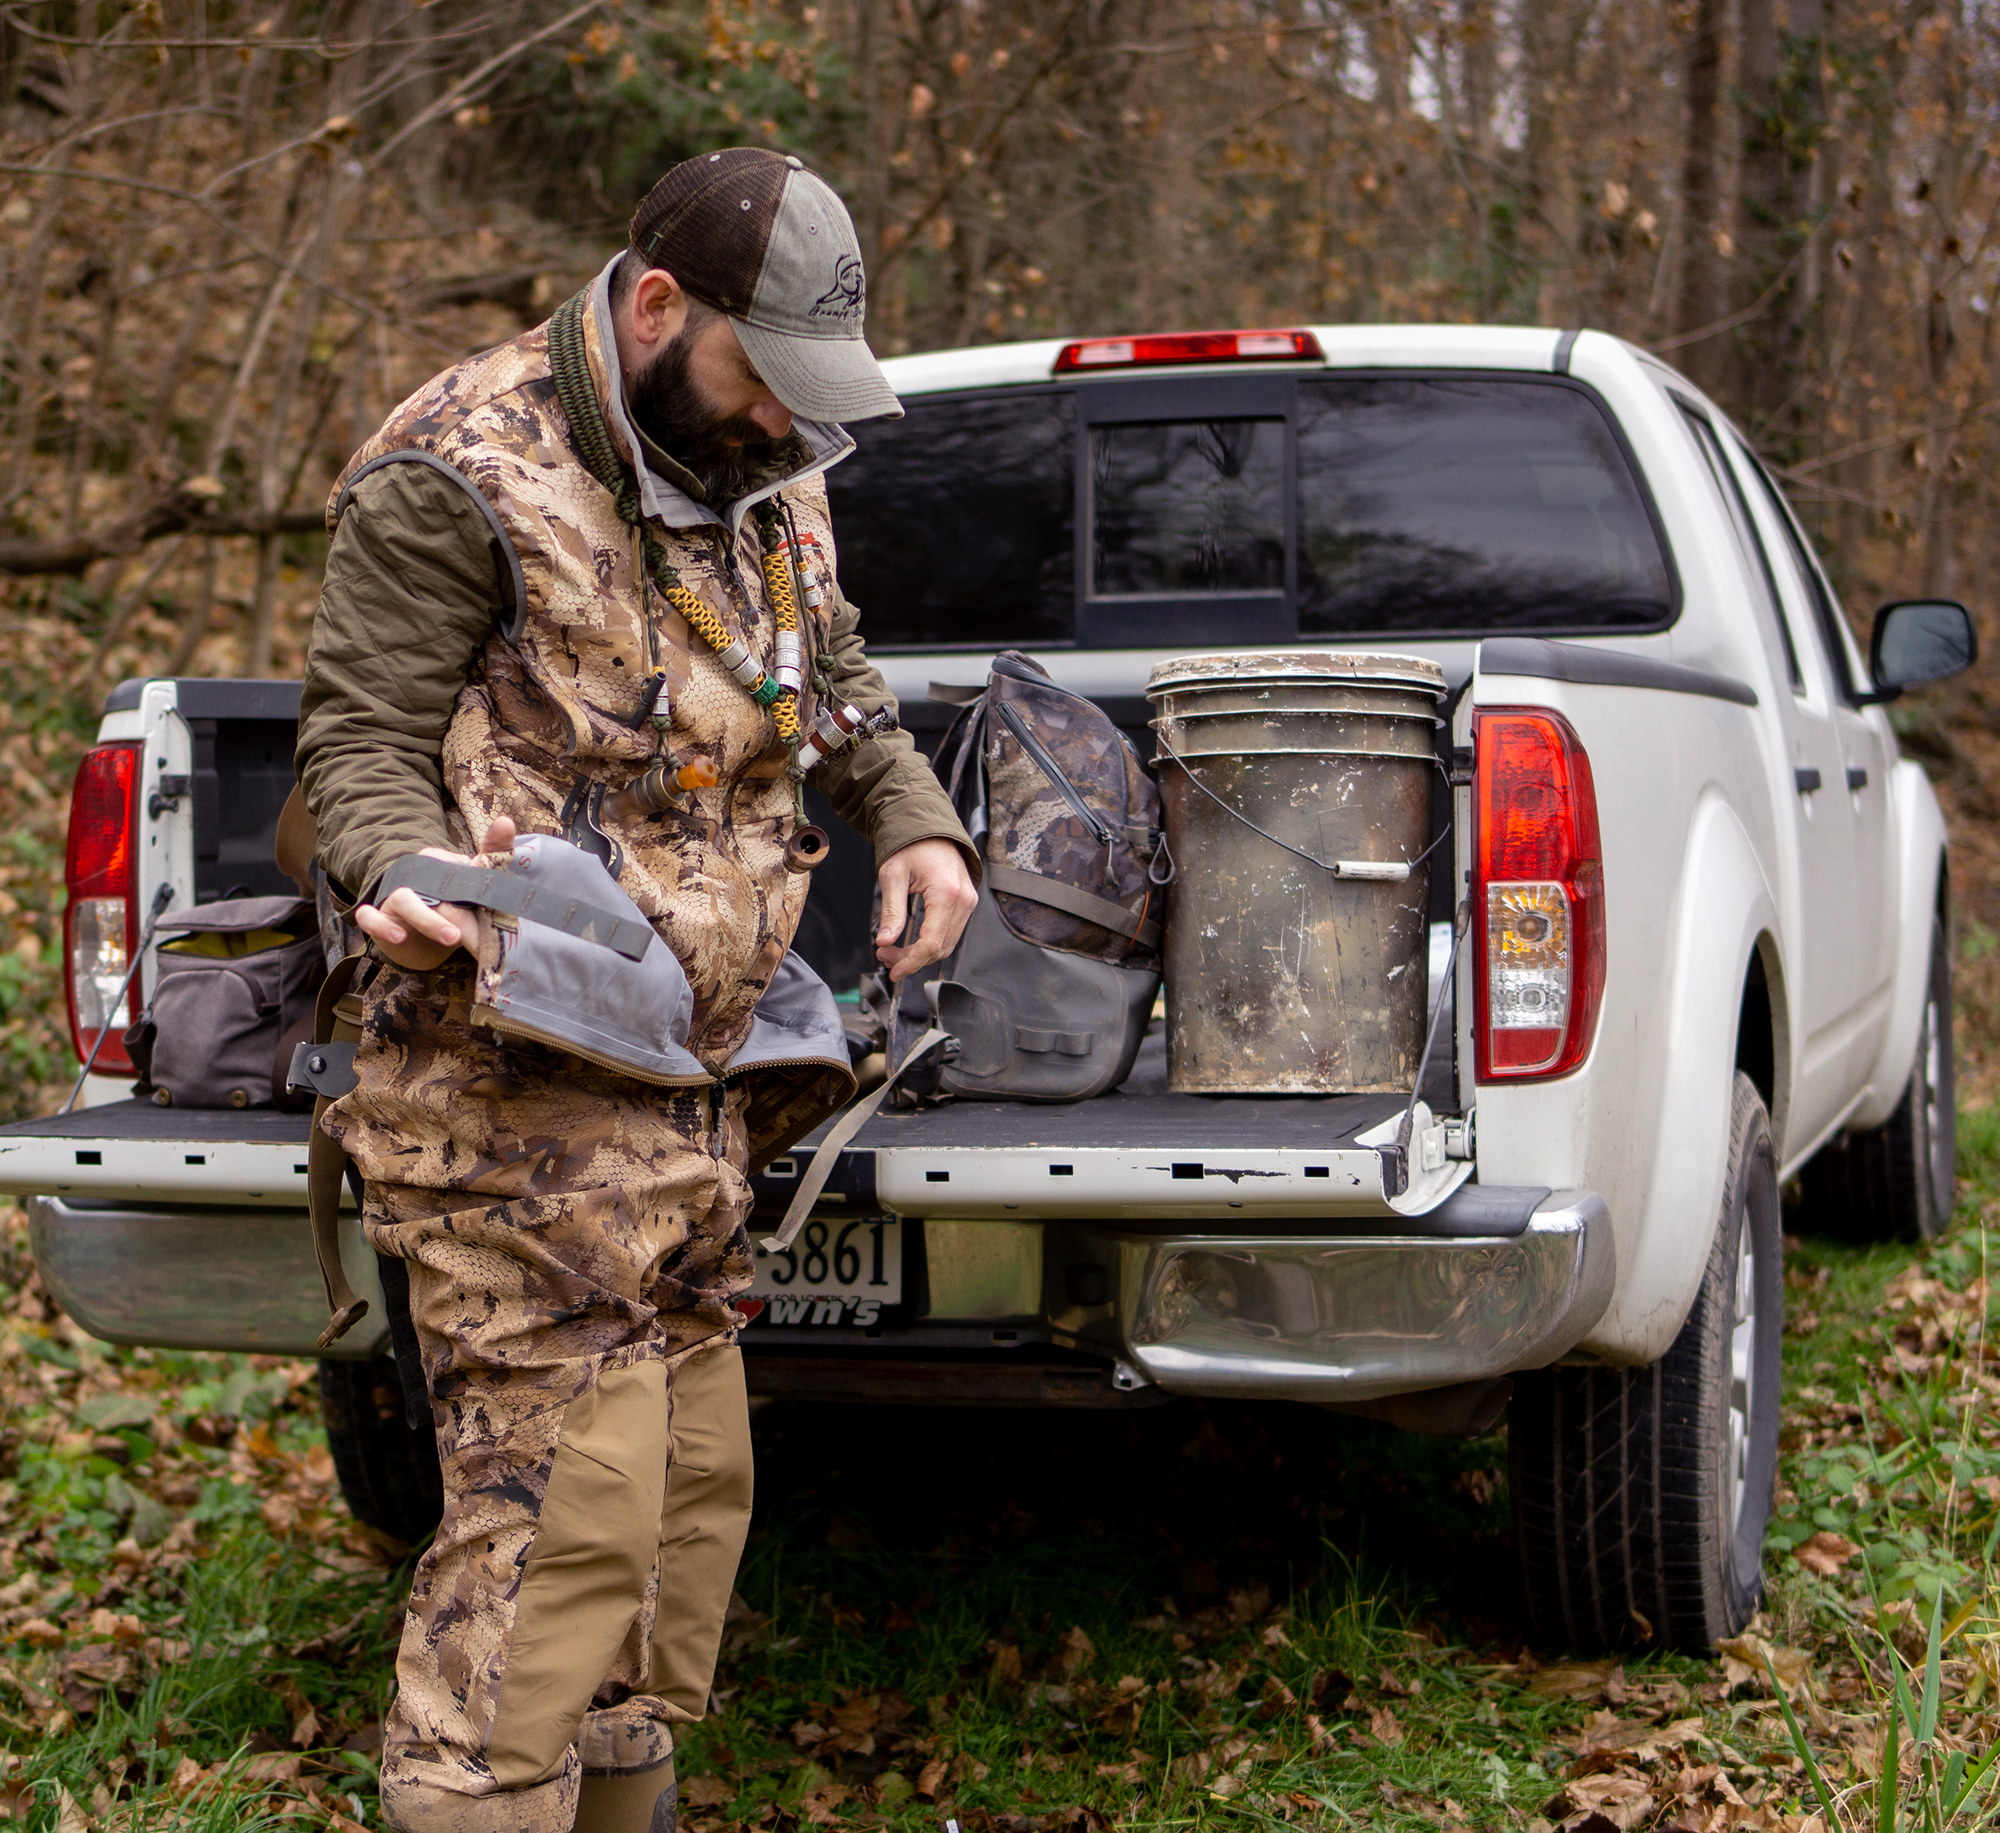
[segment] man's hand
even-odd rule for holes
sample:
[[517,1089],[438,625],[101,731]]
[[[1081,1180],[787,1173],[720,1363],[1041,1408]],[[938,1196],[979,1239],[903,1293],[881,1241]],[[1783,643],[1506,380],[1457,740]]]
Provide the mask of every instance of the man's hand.
[[[979,897],[957,845],[940,837],[914,842],[891,855],[880,867],[878,878],[881,894],[881,921],[874,942],[878,960],[887,968],[892,982],[900,982],[912,973],[946,956],[956,947]],[[906,946],[897,945],[907,921],[910,899],[921,896],[923,903],[922,925],[916,942]]]
[[[476,909],[451,904],[428,905],[409,887],[399,887],[379,907],[365,904],[355,908],[354,921],[392,963],[413,971],[429,971],[444,961],[462,944],[476,954],[480,920]],[[512,852],[517,830],[511,817],[497,817],[483,836],[480,851],[487,854]],[[421,855],[459,864],[474,864],[472,857],[435,848],[424,848]]]

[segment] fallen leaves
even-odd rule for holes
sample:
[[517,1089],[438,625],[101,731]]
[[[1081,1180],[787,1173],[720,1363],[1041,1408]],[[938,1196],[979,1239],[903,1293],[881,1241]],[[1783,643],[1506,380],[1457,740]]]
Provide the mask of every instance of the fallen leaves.
[[1808,1570],[1822,1577],[1834,1577],[1861,1551],[1857,1545],[1839,1533],[1821,1529],[1793,1551],[1792,1558]]
[[1727,1693],[1749,1682],[1769,1692],[1772,1672],[1788,1696],[1794,1697],[1809,1687],[1812,1663],[1808,1651],[1773,1644],[1756,1632],[1719,1641],[1717,1647]]
[[1608,1661],[1557,1663],[1538,1669],[1528,1678],[1526,1690],[1536,1698],[1548,1700],[1605,1701],[1617,1703],[1625,1697],[1624,1671],[1621,1663]]
[[1402,1743],[1404,1734],[1402,1726],[1388,1707],[1380,1707],[1372,1711],[1370,1715],[1367,1737],[1385,1748],[1392,1748]]

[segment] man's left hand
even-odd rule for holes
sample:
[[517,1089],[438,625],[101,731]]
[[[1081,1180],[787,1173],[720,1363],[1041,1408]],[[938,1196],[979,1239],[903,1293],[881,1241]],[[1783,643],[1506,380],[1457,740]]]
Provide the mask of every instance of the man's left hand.
[[[881,921],[874,940],[877,958],[887,969],[894,983],[949,954],[957,945],[979,897],[958,847],[948,840],[933,838],[914,842],[891,855],[880,867]],[[915,896],[923,899],[922,927],[914,944],[898,945],[907,921],[910,902]]]

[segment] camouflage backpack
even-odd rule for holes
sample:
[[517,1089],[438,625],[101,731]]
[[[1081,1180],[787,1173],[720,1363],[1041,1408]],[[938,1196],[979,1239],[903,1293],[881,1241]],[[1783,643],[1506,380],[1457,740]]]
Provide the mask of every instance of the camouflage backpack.
[[1029,657],[1011,650],[997,656],[984,689],[932,689],[933,696],[964,702],[933,763],[986,864],[980,901],[957,950],[919,985],[905,981],[890,1039],[892,1062],[931,1018],[959,1041],[959,1053],[939,1073],[937,1092],[978,1099],[1065,1101],[1089,1098],[1119,1086],[1130,1071],[1159,990],[1162,886],[1148,875],[1159,845],[1160,796],[1131,743],[1094,703],[1059,686]]

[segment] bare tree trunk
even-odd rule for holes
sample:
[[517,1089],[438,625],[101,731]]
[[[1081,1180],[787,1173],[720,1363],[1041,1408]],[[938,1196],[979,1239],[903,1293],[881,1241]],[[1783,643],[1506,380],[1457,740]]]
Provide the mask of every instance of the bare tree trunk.
[[164,673],[170,676],[183,675],[191,665],[211,622],[216,598],[219,557],[217,540],[204,541],[199,585],[195,599],[185,615],[174,651],[164,666]]
[[1718,374],[1716,333],[1709,330],[1724,316],[1725,272],[1719,237],[1725,234],[1720,215],[1720,119],[1722,38],[1725,21],[1725,0],[1696,0],[1693,31],[1686,50],[1685,83],[1687,99],[1682,173],[1683,221],[1680,294],[1676,333],[1682,338],[1700,337],[1678,349],[1676,362],[1699,383]]
[[1737,258],[1730,312],[1752,314],[1714,354],[1717,373],[1733,354],[1735,409],[1747,418],[1753,438],[1764,433],[1774,409],[1792,392],[1782,329],[1787,314],[1780,297],[1791,234],[1785,111],[1780,91],[1780,52],[1775,0],[1743,0],[1738,72],[1741,113],[1735,238]]
[[1527,171],[1537,231],[1529,240],[1541,267],[1537,312],[1539,323],[1567,326],[1578,322],[1580,299],[1577,277],[1582,222],[1572,125],[1578,44],[1595,0],[1538,0],[1523,11],[1523,77],[1527,100]]

